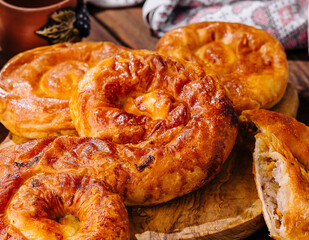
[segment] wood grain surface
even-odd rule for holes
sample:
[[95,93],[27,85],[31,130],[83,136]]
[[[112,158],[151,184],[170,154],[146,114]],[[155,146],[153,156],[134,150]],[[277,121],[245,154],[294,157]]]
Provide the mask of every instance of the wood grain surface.
[[[270,239],[261,214],[261,205],[258,199],[253,180],[253,176],[251,172],[251,156],[247,149],[238,143],[219,175],[208,185],[197,191],[167,203],[156,206],[144,208],[129,208],[131,224],[132,239],[230,239],[265,240]],[[153,50],[158,39],[152,36],[151,32],[142,19],[142,12],[141,7],[110,9],[96,8],[90,5],[92,27],[90,36],[83,40],[90,41],[108,41],[136,49],[146,49]],[[290,74],[290,81],[298,93],[300,101],[297,119],[309,126],[309,59],[307,50],[295,50],[287,52]],[[8,136],[8,132],[0,123],[0,140],[3,141]],[[0,67],[8,60],[3,57],[0,51]],[[294,105],[293,109],[289,108],[291,112],[295,112]],[[228,198],[229,202],[224,201]],[[6,141],[10,141],[9,137]]]

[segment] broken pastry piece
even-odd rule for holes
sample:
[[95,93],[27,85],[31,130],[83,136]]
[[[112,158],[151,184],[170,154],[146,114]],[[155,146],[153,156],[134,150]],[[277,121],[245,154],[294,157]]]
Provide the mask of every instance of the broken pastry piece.
[[258,193],[263,205],[263,212],[264,218],[270,232],[270,236],[276,239],[308,239],[309,233],[309,172],[308,174],[309,127],[297,121],[293,118],[277,113],[265,110],[244,111],[240,119],[243,121],[252,121],[257,127],[259,132],[255,136],[256,140],[254,154],[253,153],[254,165],[253,166]]

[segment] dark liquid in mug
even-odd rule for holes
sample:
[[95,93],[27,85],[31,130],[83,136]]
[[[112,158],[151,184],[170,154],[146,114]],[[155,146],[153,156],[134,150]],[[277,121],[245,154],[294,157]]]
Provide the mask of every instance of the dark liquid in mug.
[[12,5],[19,6],[17,7],[32,8],[36,8],[43,7],[58,3],[64,1],[62,0],[3,0],[6,2]]

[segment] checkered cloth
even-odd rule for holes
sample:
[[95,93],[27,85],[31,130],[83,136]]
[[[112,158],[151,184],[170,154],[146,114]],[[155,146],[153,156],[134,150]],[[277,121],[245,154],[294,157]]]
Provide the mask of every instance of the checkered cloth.
[[214,21],[237,22],[261,28],[268,32],[277,38],[283,45],[287,49],[307,48],[308,44],[307,30],[308,26],[308,0],[252,0],[248,1],[244,0],[154,0],[146,0],[143,7],[143,16],[145,21],[157,36],[161,36],[166,32],[174,28],[196,22],[209,21]]

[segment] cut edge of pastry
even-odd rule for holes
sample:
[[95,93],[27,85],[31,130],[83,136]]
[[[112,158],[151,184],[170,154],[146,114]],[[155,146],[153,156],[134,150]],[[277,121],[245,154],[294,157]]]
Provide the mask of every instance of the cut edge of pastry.
[[255,150],[253,154],[253,169],[257,190],[262,203],[264,219],[269,230],[271,237],[275,239],[287,240],[294,239],[308,239],[308,223],[306,220],[308,214],[306,210],[308,206],[308,200],[306,193],[308,190],[309,175],[306,169],[293,155],[288,146],[281,142],[274,134],[258,133],[256,136],[256,141]]
[[288,208],[288,202],[291,196],[291,191],[289,183],[291,178],[289,177],[286,156],[278,151],[279,143],[275,136],[268,136],[265,134],[260,133],[256,135],[256,141],[255,150],[253,154],[254,164],[253,168],[258,194],[262,202],[263,208],[263,213],[266,224],[267,225],[271,236],[276,239],[288,239],[284,237],[285,228],[283,224],[284,213]]

